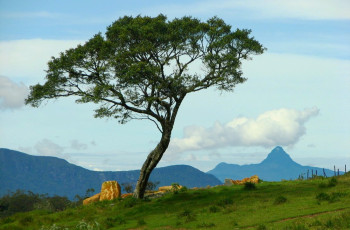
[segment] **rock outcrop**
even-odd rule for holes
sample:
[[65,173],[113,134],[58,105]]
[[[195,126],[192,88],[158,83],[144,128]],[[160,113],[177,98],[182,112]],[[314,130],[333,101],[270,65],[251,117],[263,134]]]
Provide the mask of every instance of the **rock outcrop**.
[[[163,187],[159,187],[158,190],[160,192],[166,192],[173,191],[174,190],[174,186],[161,186]],[[178,190],[184,187],[180,185],[178,185],[177,188]]]
[[121,188],[117,181],[104,181],[101,187],[101,192],[93,196],[88,198],[83,201],[83,205],[86,205],[94,202],[106,200],[112,200],[121,197]]
[[225,185],[230,185],[234,184],[236,185],[240,185],[244,184],[248,182],[256,184],[259,183],[259,177],[256,175],[254,175],[249,178],[245,178],[241,180],[235,180],[229,179],[225,179]]
[[83,201],[83,205],[85,205],[96,202],[100,200],[100,193],[97,194],[84,200]]
[[121,197],[121,188],[117,181],[106,181],[104,182],[103,183],[101,189],[100,201],[107,200],[112,200]]
[[122,194],[121,197],[121,198],[125,199],[124,198],[128,197],[133,196],[133,193],[124,193],[126,194]]

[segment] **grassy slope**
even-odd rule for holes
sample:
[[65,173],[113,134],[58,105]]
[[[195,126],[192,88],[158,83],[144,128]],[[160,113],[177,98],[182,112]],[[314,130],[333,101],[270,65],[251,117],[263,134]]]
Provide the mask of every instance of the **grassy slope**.
[[[203,228],[220,229],[350,229],[350,174],[337,177],[338,184],[331,187],[327,186],[330,179],[316,179],[304,181],[265,182],[258,184],[256,190],[245,190],[243,186],[237,186],[226,187],[222,186],[203,190],[191,190],[174,194],[168,194],[164,197],[148,201],[139,201],[132,199],[128,199],[121,201],[108,201],[51,214],[44,211],[38,211],[17,214],[9,218],[0,220],[0,230],[7,229],[105,229],[199,229]],[[321,193],[325,193],[319,199],[315,198]]]

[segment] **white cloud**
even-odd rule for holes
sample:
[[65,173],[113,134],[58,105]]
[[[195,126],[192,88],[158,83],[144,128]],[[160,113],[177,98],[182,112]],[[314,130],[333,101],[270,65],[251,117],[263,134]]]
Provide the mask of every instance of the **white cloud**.
[[325,0],[296,0],[292,1],[288,0],[266,0],[262,1],[248,0],[221,0],[217,1],[201,1],[197,3],[177,5],[176,4],[170,5],[163,5],[159,7],[154,7],[146,9],[146,12],[153,12],[155,15],[158,12],[166,12],[167,14],[176,16],[186,14],[192,15],[201,14],[209,14],[211,15],[216,12],[220,12],[220,15],[226,15],[230,17],[262,19],[267,18],[267,19],[274,18],[291,18],[313,20],[321,20],[326,19],[335,20],[350,19],[350,2],[347,0],[331,0],[333,1]]
[[83,43],[83,41],[75,40],[53,40],[33,39],[28,40],[0,41],[0,75],[20,78],[27,83],[33,84],[43,80],[45,75],[44,69],[47,69],[47,63],[51,58],[53,56],[58,56],[60,52],[62,52],[70,48],[76,47],[79,43]]
[[39,154],[43,156],[56,156],[62,158],[63,156],[64,147],[61,146],[48,139],[44,139],[40,141],[34,146],[35,149],[38,153]]
[[87,149],[87,144],[82,143],[77,140],[71,140],[70,145],[71,148],[75,150],[83,150]]
[[255,119],[244,117],[236,118],[225,124],[217,122],[210,128],[195,126],[186,127],[184,131],[184,138],[173,138],[167,152],[168,158],[186,151],[214,149],[230,146],[253,146],[272,147],[278,145],[287,146],[291,146],[297,143],[300,137],[304,135],[306,131],[305,124],[311,117],[315,116],[319,113],[319,109],[315,107],[310,109],[306,109],[302,111],[298,111],[293,109],[282,109],[269,111],[260,115]]
[[29,92],[29,89],[22,83],[16,83],[12,81],[8,78],[6,77],[0,76],[0,109],[13,109],[22,107],[24,104],[24,100],[27,96]]
[[39,18],[52,19],[62,17],[64,17],[64,15],[56,13],[54,13],[46,11],[39,11],[35,12],[13,12],[3,13],[1,16],[5,18],[17,18],[15,19],[22,18]]
[[249,0],[246,6],[249,8],[254,9],[261,17],[272,18],[288,18],[309,19],[313,20],[326,19],[350,19],[349,10],[350,12],[350,2],[346,0],[307,0],[309,1],[301,0],[296,0],[292,1],[286,0],[274,0],[258,1]]

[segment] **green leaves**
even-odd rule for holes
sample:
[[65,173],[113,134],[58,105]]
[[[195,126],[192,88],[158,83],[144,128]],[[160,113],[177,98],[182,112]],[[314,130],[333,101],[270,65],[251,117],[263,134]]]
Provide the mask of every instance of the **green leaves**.
[[[165,15],[160,14],[156,17],[139,16],[135,17],[127,16],[120,18],[107,28],[105,36],[99,33],[85,43],[61,53],[58,57],[54,57],[49,61],[45,84],[32,86],[26,103],[36,107],[44,100],[62,97],[75,96],[78,103],[87,103],[92,102],[98,105],[95,117],[114,117],[123,123],[130,119],[137,118],[153,118],[162,126],[167,122],[174,123],[179,106],[187,94],[211,87],[216,87],[220,90],[232,91],[238,83],[243,83],[246,79],[242,78],[241,59],[249,59],[252,55],[264,53],[265,48],[250,35],[251,31],[246,29],[232,31],[230,26],[218,17],[214,17],[205,22],[191,17],[176,18],[170,22]],[[204,70],[199,72],[193,71],[200,64]]]

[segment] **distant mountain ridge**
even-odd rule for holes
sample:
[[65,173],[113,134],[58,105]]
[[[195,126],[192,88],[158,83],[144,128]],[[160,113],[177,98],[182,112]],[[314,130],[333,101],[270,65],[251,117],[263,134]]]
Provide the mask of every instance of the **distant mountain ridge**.
[[[226,178],[235,179],[242,179],[254,175],[258,175],[262,179],[266,181],[279,181],[283,179],[289,180],[290,179],[297,179],[299,175],[303,175],[306,179],[308,169],[309,171],[309,177],[311,177],[312,171],[316,174],[323,176],[323,168],[314,167],[308,166],[303,166],[293,161],[291,157],[284,151],[282,147],[276,146],[261,163],[257,164],[242,165],[222,163],[218,164],[215,168],[207,172],[215,176],[223,182]],[[327,176],[333,176],[334,172],[328,169],[324,169]]]
[[[71,199],[76,195],[83,196],[88,188],[94,188],[98,192],[103,181],[112,180],[117,180],[119,184],[126,183],[136,183],[139,176],[139,170],[113,172],[109,171],[104,172],[92,171],[70,163],[65,160],[56,157],[44,156],[34,156],[8,149],[0,148],[0,197],[10,191],[15,191],[18,189],[25,190],[29,190],[35,193],[54,195],[66,196]],[[155,182],[160,181],[159,186],[170,185],[175,182],[188,187],[203,187],[208,185],[212,186],[222,184],[215,176],[203,172],[191,166],[185,165],[176,165],[172,166],[164,167],[154,169],[149,180]]]

